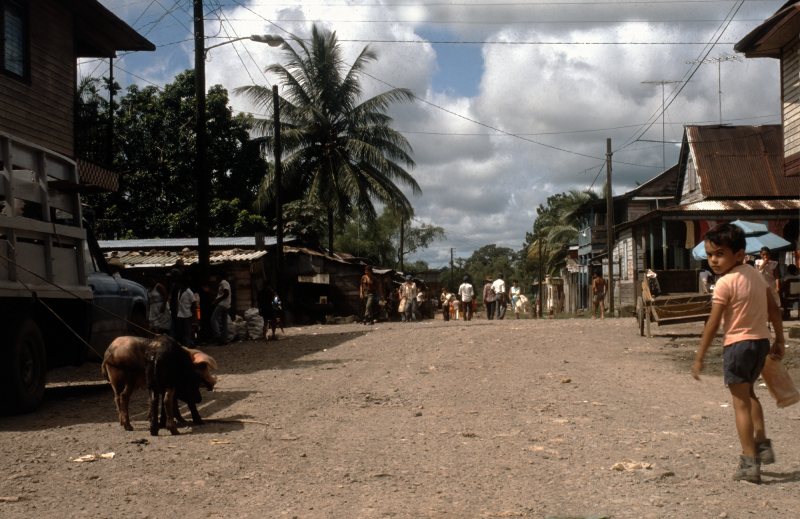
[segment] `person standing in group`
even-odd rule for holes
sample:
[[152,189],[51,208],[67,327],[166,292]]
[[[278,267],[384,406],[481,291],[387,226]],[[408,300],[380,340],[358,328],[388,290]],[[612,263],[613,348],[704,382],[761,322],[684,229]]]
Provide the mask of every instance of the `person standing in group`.
[[593,297],[593,319],[596,319],[596,314],[598,305],[601,307],[601,319],[604,319],[604,301],[606,285],[606,281],[601,277],[598,271],[594,271],[593,276],[593,281],[592,285],[594,294]]
[[276,313],[274,307],[274,300],[277,295],[268,282],[264,281],[261,289],[257,293],[257,302],[260,313],[264,321],[262,332],[263,337],[266,343],[270,340],[268,335],[270,328],[272,331],[272,340],[277,340],[276,333]]
[[493,285],[493,281],[491,276],[486,276],[486,283],[483,292],[483,303],[486,314],[488,320],[494,320],[495,302],[496,296]]
[[374,300],[376,295],[382,298],[382,290],[378,279],[373,273],[373,267],[368,265],[365,269],[365,274],[362,276],[360,286],[360,297],[365,305],[364,324],[371,325],[375,324],[377,321],[376,317],[377,313],[377,302]]
[[[773,296],[774,291],[761,274],[748,265],[743,265],[746,243],[744,229],[729,223],[722,223],[704,234],[704,244],[709,263],[714,273],[721,276],[714,288],[711,313],[706,323],[692,369],[692,376],[698,380],[703,367],[703,359],[722,322],[724,335],[723,350],[723,365],[724,381],[732,395],[735,415],[735,422],[741,446],[741,453],[738,468],[733,477],[735,481],[761,482],[761,465],[775,463],[775,456],[771,442],[766,435],[762,406],[755,394],[753,385],[760,375],[768,354],[778,361],[783,358],[785,348],[781,314]],[[770,348],[770,333],[766,323],[772,322],[776,339]]]
[[168,295],[165,287],[156,281],[153,275],[148,275],[146,280],[148,291],[149,309],[148,318],[150,330],[156,333],[166,333],[170,330],[171,320],[168,299]]
[[179,323],[178,319],[179,301],[179,292],[181,284],[181,273],[179,269],[173,268],[167,276],[170,286],[169,293],[171,324],[169,332],[170,337],[178,340],[182,333],[178,329]]
[[757,270],[764,278],[771,290],[774,299],[779,305],[780,278],[778,266],[778,262],[771,260],[771,250],[767,247],[762,247],[760,251],[760,260],[756,261],[755,265]]
[[509,299],[511,300],[512,306],[516,316],[516,320],[520,318],[520,308],[518,305],[519,300],[520,302],[521,288],[519,285],[518,280],[513,280],[513,286],[509,290]]
[[446,322],[448,322],[450,317],[450,303],[446,287],[443,286],[441,290],[442,290],[440,297],[442,307],[443,319]]
[[214,339],[219,344],[228,344],[228,315],[231,302],[231,293],[229,283],[223,278],[219,285],[217,298],[212,303],[215,307],[211,317],[211,326]]
[[505,283],[503,277],[504,277],[502,272],[498,272],[497,278],[492,284],[495,294],[496,318],[498,320],[503,320],[505,315],[507,302],[505,298]]
[[187,348],[192,348],[193,342],[192,322],[194,318],[195,302],[195,295],[180,277],[176,284],[178,285],[178,295],[176,303],[177,308],[177,323],[175,327],[176,339]]
[[405,302],[404,308],[405,322],[409,322],[413,319],[415,322],[417,319],[415,309],[416,304],[417,288],[410,275],[406,275],[405,281],[401,286],[401,305]]
[[475,296],[473,285],[469,281],[468,275],[463,277],[463,282],[460,286],[458,291],[461,302],[461,306],[465,322],[466,321],[471,321],[473,312],[472,311],[472,303]]

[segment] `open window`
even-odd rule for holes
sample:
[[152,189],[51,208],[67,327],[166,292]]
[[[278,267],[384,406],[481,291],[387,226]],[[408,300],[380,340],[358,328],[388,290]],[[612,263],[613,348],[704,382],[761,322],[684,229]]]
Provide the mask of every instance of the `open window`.
[[0,56],[0,69],[4,74],[25,79],[29,78],[29,59],[27,5],[21,0],[0,0],[0,40],[3,46]]

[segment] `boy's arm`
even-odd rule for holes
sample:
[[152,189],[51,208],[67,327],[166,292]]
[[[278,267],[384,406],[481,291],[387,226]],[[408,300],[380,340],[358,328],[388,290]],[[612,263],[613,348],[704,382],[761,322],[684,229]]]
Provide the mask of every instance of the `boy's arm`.
[[692,375],[695,379],[700,380],[699,374],[703,369],[703,360],[712,341],[715,337],[720,324],[723,313],[725,309],[724,305],[714,302],[710,316],[705,326],[702,337],[701,342],[697,351],[696,358],[692,368]]
[[773,296],[771,288],[767,288],[767,299],[769,320],[773,325],[776,337],[770,352],[773,355],[779,360],[783,358],[785,351],[785,341],[783,332],[781,312],[777,305]]

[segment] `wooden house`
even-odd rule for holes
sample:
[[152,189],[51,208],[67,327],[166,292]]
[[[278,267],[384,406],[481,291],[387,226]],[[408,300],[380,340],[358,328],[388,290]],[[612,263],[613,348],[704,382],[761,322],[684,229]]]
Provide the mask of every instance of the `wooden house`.
[[800,1],[788,1],[774,15],[752,31],[733,47],[736,52],[743,53],[748,58],[771,58],[779,60],[780,68],[780,88],[782,125],[783,129],[781,163],[780,167],[786,176],[800,176]]
[[15,140],[23,145],[34,144],[77,163],[82,193],[116,190],[118,183],[116,174],[106,168],[76,156],[75,127],[76,108],[77,58],[115,58],[117,51],[155,51],[155,46],[125,23],[96,0],[0,0],[0,42],[4,46],[0,56],[0,138]]
[[747,126],[685,126],[677,171],[677,181],[671,203],[615,225],[614,259],[620,262],[620,279],[615,288],[615,297],[622,309],[634,310],[645,268],[656,271],[663,292],[697,292],[699,270],[703,265],[692,256],[691,251],[702,239],[702,235],[717,223],[740,220],[766,223],[770,231],[796,244],[800,230],[798,215],[799,207],[800,177],[785,177],[782,168],[782,125]]

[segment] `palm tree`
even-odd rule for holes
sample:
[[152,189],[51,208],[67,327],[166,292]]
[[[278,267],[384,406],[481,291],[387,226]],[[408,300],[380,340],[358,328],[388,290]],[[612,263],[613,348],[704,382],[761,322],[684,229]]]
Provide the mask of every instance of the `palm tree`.
[[[393,102],[412,101],[414,96],[409,89],[395,88],[359,103],[362,93],[360,77],[369,62],[377,59],[377,55],[367,45],[348,70],[335,33],[319,29],[314,24],[310,41],[293,36],[292,41],[300,50],[299,54],[288,41],[280,47],[287,59],[287,65],[273,64],[265,69],[279,77],[285,93],[280,100],[281,143],[286,155],[282,163],[282,191],[284,200],[290,201],[303,198],[319,201],[327,210],[329,252],[333,251],[334,221],[341,223],[357,208],[362,216],[373,219],[378,216],[372,201],[411,209],[410,203],[396,182],[411,188],[414,194],[422,194],[419,185],[403,166],[413,168],[410,145],[404,137],[389,126],[392,120],[385,112]],[[245,96],[272,117],[272,90],[264,86],[254,85],[236,89],[235,94]],[[272,119],[255,120],[254,127],[266,152],[274,152],[274,124]],[[256,205],[256,210],[262,210],[274,201],[274,172],[270,171],[264,180]]]

